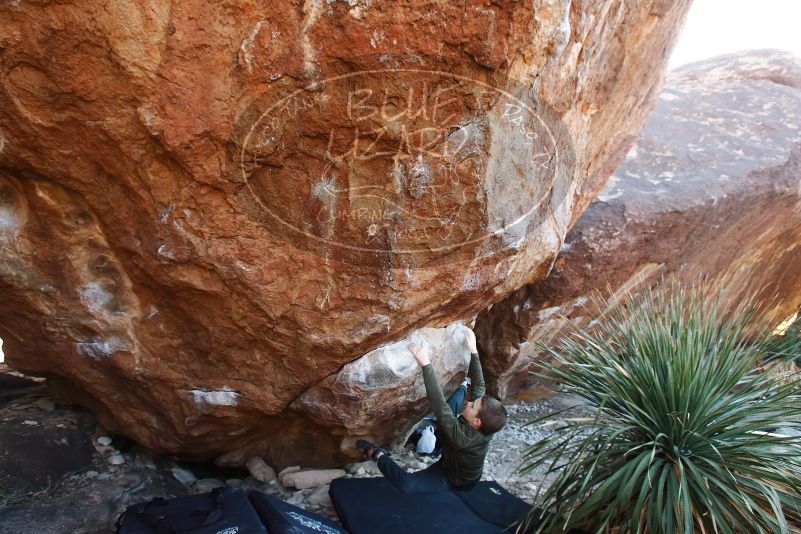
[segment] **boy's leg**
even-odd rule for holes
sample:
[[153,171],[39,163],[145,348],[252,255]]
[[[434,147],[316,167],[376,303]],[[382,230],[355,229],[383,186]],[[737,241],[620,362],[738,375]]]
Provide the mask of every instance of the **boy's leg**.
[[438,461],[424,470],[410,473],[399,467],[388,454],[383,454],[376,462],[379,469],[386,478],[398,489],[406,495],[418,494],[435,493],[449,490],[450,486],[443,460]]
[[465,400],[467,394],[467,390],[466,386],[462,383],[457,389],[448,399],[446,402],[453,412],[454,416],[458,417]]
[[[450,396],[446,402],[448,404],[455,416],[459,415],[461,406],[463,405],[467,394],[467,385],[470,381],[466,378],[460,385],[454,393]],[[433,413],[430,413],[424,417],[424,421],[436,421],[436,418]]]
[[[454,415],[454,416],[458,417],[467,395],[467,388],[464,381],[448,399],[446,402]],[[432,455],[439,455],[441,452],[442,435],[440,430],[438,427],[435,429],[436,445]]]

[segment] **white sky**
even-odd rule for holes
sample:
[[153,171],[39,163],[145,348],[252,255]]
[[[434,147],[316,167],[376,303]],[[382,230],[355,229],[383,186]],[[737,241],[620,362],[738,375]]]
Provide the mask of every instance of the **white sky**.
[[789,51],[801,57],[801,0],[694,0],[685,25],[669,62],[669,68],[674,68],[690,62],[706,59],[715,56],[747,49],[774,48]]

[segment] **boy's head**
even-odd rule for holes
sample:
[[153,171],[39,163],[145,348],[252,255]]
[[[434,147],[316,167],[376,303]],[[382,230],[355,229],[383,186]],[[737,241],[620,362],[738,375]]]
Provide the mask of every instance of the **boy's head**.
[[486,395],[472,402],[467,402],[461,414],[470,425],[479,430],[486,435],[490,435],[502,429],[506,422],[507,418],[507,413],[505,408],[497,398]]

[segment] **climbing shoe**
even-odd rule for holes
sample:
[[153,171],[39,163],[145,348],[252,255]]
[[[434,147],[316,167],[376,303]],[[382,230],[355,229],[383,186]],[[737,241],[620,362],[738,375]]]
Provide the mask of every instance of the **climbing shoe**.
[[356,441],[356,447],[361,450],[364,458],[369,458],[373,460],[373,461],[377,461],[381,454],[388,454],[383,448],[377,447],[370,442],[366,440],[360,439]]

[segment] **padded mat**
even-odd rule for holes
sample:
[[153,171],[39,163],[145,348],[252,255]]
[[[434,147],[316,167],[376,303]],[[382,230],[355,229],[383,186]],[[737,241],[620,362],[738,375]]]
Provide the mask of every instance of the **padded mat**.
[[502,532],[503,528],[481,518],[454,492],[447,492],[419,495],[404,495],[381,476],[377,478],[347,479],[342,478],[332,481],[329,492],[337,512],[344,525],[351,534],[407,534],[411,532],[418,534],[440,534],[456,532],[468,532],[472,534],[485,534]]
[[529,504],[512,494],[495,482],[481,481],[471,491],[458,491],[453,493],[472,510],[478,517],[499,527],[504,528],[511,532],[524,520],[531,508]]
[[343,528],[335,523],[319,515],[315,514],[271,496],[257,491],[250,491],[248,495],[251,503],[270,534],[305,534],[309,533],[328,534],[347,534]]
[[177,497],[169,500],[159,499],[132,506],[120,517],[118,524],[118,534],[245,534],[268,534],[244,491],[236,489],[225,488],[205,494]]

